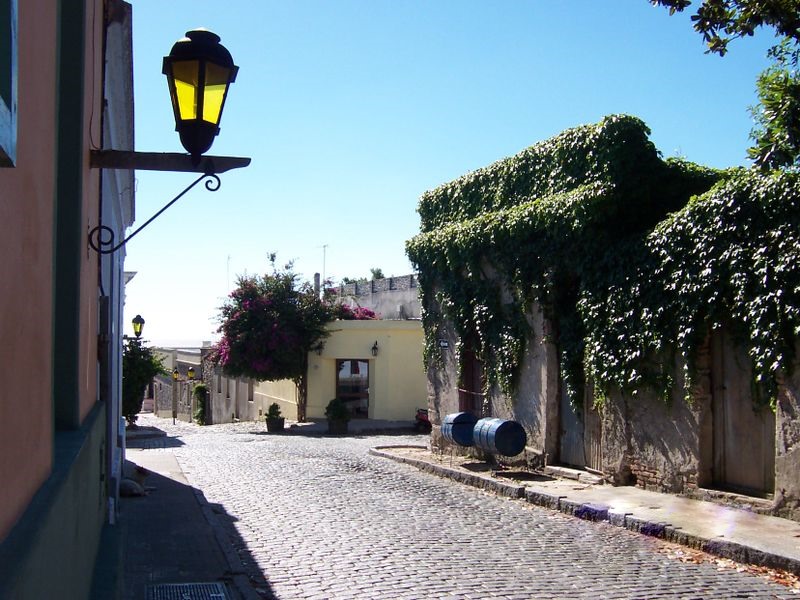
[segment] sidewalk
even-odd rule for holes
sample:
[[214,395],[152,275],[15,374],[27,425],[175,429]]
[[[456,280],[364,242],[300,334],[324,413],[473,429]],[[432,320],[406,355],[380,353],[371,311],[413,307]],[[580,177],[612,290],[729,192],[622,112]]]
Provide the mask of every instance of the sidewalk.
[[[149,415],[141,415],[139,429],[126,431],[127,441],[125,475],[130,476],[138,465],[151,472],[145,481],[146,496],[120,498],[120,512],[117,525],[105,527],[96,565],[92,600],[261,600],[272,597],[269,589],[258,582],[251,582],[242,565],[248,558],[234,553],[230,530],[223,521],[233,519],[221,507],[208,502],[202,492],[190,485],[170,448],[181,445],[180,440],[169,437],[158,426],[160,420]],[[349,426],[350,435],[408,433],[413,425],[411,421],[351,420]],[[320,420],[288,425],[283,435],[327,435],[327,421]],[[255,423],[247,422],[242,427],[252,427]]]
[[462,457],[453,458],[434,454],[424,447],[394,447],[376,447],[371,454],[410,464],[431,473],[513,498],[525,499],[529,502],[583,519],[608,522],[613,525],[657,537],[739,562],[781,569],[800,575],[800,522],[755,513],[748,510],[631,487],[617,487],[578,480],[552,477],[523,471],[492,471],[482,463]]

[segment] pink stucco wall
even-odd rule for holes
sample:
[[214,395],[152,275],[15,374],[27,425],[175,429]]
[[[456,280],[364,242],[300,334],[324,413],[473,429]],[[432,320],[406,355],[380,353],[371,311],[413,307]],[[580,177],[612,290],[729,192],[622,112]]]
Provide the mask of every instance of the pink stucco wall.
[[[53,238],[55,198],[57,49],[57,12],[49,0],[25,0],[18,3],[18,126],[16,167],[0,169],[0,221],[4,226],[0,267],[0,379],[0,479],[3,483],[3,492],[0,496],[0,541],[4,538],[51,471],[53,450],[52,369],[53,339]],[[87,60],[86,83],[87,87],[84,192],[83,210],[87,232],[97,221],[99,191],[97,171],[89,168],[89,126],[93,129],[91,139],[99,144],[102,100],[102,52],[103,0],[87,0],[87,27],[94,26],[97,43],[86,43],[86,54],[97,53],[97,58]],[[96,401],[97,257],[89,252],[81,252],[81,314],[76,316],[81,324],[79,412],[82,420]]]
[[3,287],[0,299],[0,379],[3,383],[0,405],[0,438],[3,450],[0,454],[0,479],[3,483],[3,492],[0,496],[0,540],[4,536],[48,474],[51,466],[52,442],[51,358],[54,190],[56,53],[54,45],[56,37],[56,13],[48,0],[26,0],[18,3],[18,124],[16,167],[0,169],[0,222],[4,223],[3,259],[0,263],[0,281]]

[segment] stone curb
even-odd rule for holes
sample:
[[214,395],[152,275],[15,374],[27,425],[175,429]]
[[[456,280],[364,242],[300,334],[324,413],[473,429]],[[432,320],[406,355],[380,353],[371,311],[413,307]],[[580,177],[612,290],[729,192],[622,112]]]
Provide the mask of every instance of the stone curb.
[[524,498],[525,490],[523,486],[497,481],[478,475],[407,457],[398,456],[389,452],[382,451],[382,447],[376,447],[368,452],[373,455],[390,459],[412,465],[424,471],[428,472],[479,488],[494,492],[503,496],[518,499]]
[[396,455],[389,451],[392,447],[382,446],[370,450],[370,454],[414,466],[424,471],[465,484],[495,492],[506,497],[525,500],[530,503],[585,520],[604,522],[644,535],[658,538],[739,562],[781,569],[800,575],[800,561],[719,538],[710,538],[689,533],[669,523],[650,521],[638,518],[629,513],[621,513],[601,504],[575,502],[561,496],[544,491],[496,481],[483,476],[413,458]]

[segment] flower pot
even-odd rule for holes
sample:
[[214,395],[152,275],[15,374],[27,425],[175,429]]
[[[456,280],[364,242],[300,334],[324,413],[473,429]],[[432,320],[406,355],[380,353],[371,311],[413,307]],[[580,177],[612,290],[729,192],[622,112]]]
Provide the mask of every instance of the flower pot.
[[266,418],[267,432],[280,432],[284,430],[285,417],[276,417],[274,418]]
[[328,433],[336,435],[347,434],[348,432],[348,420],[342,419],[328,419]]

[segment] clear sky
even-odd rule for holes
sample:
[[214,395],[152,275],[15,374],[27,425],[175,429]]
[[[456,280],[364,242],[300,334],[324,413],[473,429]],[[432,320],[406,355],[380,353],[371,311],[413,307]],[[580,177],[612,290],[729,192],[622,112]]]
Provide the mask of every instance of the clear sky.
[[[571,127],[598,121],[607,114],[624,113],[640,116],[652,130],[652,140],[665,157],[676,156],[717,168],[745,164],[757,74],[767,66],[766,51],[773,41],[767,34],[733,43],[725,58],[705,54],[701,37],[691,29],[688,14],[673,16],[644,0],[289,0],[132,0],[137,151],[183,152],[174,127],[161,60],[186,30],[204,26],[218,34],[241,70],[229,93],[219,135],[209,154],[252,157],[251,167],[221,175],[222,186],[215,194],[196,187],[127,245],[126,270],[138,272],[126,289],[125,323],[139,312],[146,320],[145,337],[153,343],[196,343],[214,338],[217,309],[240,275],[266,272],[268,253],[277,251],[279,262],[294,261],[296,271],[310,280],[317,271],[336,281],[344,277],[368,277],[372,267],[380,267],[386,276],[412,273],[403,244],[418,232],[417,201],[423,192],[516,152]],[[193,180],[191,175],[138,171],[136,202],[138,226]]]

